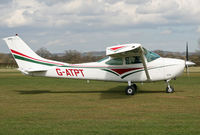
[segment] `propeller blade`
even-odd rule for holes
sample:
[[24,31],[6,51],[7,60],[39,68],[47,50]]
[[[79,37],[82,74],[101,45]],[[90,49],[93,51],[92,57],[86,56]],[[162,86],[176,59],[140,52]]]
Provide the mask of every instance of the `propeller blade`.
[[186,42],[186,61],[189,61],[188,48],[188,42]]
[[188,46],[188,42],[186,42],[186,50],[185,63],[186,72],[188,77],[189,77],[189,67],[192,66],[196,65],[196,64],[190,61],[189,62],[189,57]]
[[188,42],[186,42],[186,49],[185,62],[185,66],[187,75],[188,77],[188,68],[187,61],[189,60],[188,51]]
[[192,66],[197,65],[193,62],[189,61],[189,57],[188,46],[188,42],[186,42],[186,51],[185,62],[186,72],[187,70],[190,66]]

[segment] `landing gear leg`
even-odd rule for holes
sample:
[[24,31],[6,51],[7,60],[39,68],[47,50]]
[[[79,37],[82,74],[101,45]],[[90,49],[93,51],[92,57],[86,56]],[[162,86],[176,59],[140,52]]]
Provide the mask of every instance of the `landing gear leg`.
[[128,81],[128,86],[125,90],[126,95],[134,95],[136,92],[137,87],[134,83],[132,86],[131,81]]
[[170,87],[169,81],[171,80],[166,80],[167,85],[166,89],[166,93],[173,93],[174,91],[174,89],[171,85]]

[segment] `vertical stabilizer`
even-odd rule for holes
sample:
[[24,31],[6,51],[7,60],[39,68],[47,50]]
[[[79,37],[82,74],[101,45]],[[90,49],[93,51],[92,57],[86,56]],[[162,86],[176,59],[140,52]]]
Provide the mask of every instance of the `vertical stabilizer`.
[[9,37],[5,38],[4,39],[8,46],[11,52],[19,67],[19,70],[25,73],[26,72],[37,70],[36,71],[47,69],[52,66],[60,66],[64,65],[64,63],[50,60],[43,58],[38,55],[23,41],[20,37],[16,35],[16,36]]

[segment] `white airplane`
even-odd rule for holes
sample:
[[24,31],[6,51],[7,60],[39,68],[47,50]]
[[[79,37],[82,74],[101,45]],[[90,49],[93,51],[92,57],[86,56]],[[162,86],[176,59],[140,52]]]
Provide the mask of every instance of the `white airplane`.
[[18,70],[22,72],[23,74],[33,76],[42,76],[47,77],[66,78],[79,79],[94,80],[113,81],[124,82],[128,82],[128,86],[125,90],[126,95],[133,95],[137,92],[137,87],[135,83],[142,82],[147,82],[164,81],[167,83],[166,92],[169,93],[174,93],[174,88],[170,86],[169,81],[179,76],[183,73],[185,67],[190,66],[195,64],[193,62],[185,61],[180,59],[164,58],[153,52],[149,51],[142,47],[142,45],[136,43],[119,45],[115,46],[107,47],[106,52],[107,57],[103,59],[96,62],[85,63],[77,64],[72,64],[61,62],[51,60],[43,58],[38,55],[17,35],[5,38],[4,39],[8,46],[12,54],[18,65]]

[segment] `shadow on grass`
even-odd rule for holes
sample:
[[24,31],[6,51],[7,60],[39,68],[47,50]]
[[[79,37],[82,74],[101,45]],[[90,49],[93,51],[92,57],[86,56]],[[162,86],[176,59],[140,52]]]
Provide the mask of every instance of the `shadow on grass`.
[[152,93],[167,93],[165,91],[161,91],[155,90],[156,91],[148,90],[146,91],[140,90],[139,91],[137,94],[143,94],[147,93],[145,94]]
[[74,91],[69,91],[71,90],[65,91],[58,91],[44,90],[16,90],[16,92],[18,92],[20,94],[37,94],[52,93],[59,93],[57,94],[62,93],[77,94],[83,94],[87,93],[91,94],[96,93],[120,93],[116,91],[90,91],[80,90],[76,91],[78,90]]
[[61,93],[66,94],[100,94],[100,98],[102,99],[106,99],[121,98],[127,98],[129,97],[125,95],[123,90],[125,88],[122,86],[118,86],[120,87],[116,87],[108,90],[72,90],[62,91],[54,90],[56,91],[52,90],[16,90],[14,91],[20,94],[44,94],[48,93],[59,94],[63,94]]
[[[66,94],[101,94],[100,97],[102,99],[110,99],[129,98],[134,96],[129,96],[125,95],[124,89],[126,88],[123,86],[118,86],[107,90],[73,90],[61,91],[45,90],[15,90],[15,92],[18,92],[20,94],[44,94],[48,93],[59,94],[65,93]],[[149,91],[139,90],[139,87],[138,90],[137,94],[141,94],[156,93],[165,93],[165,91],[151,91],[153,90]]]

